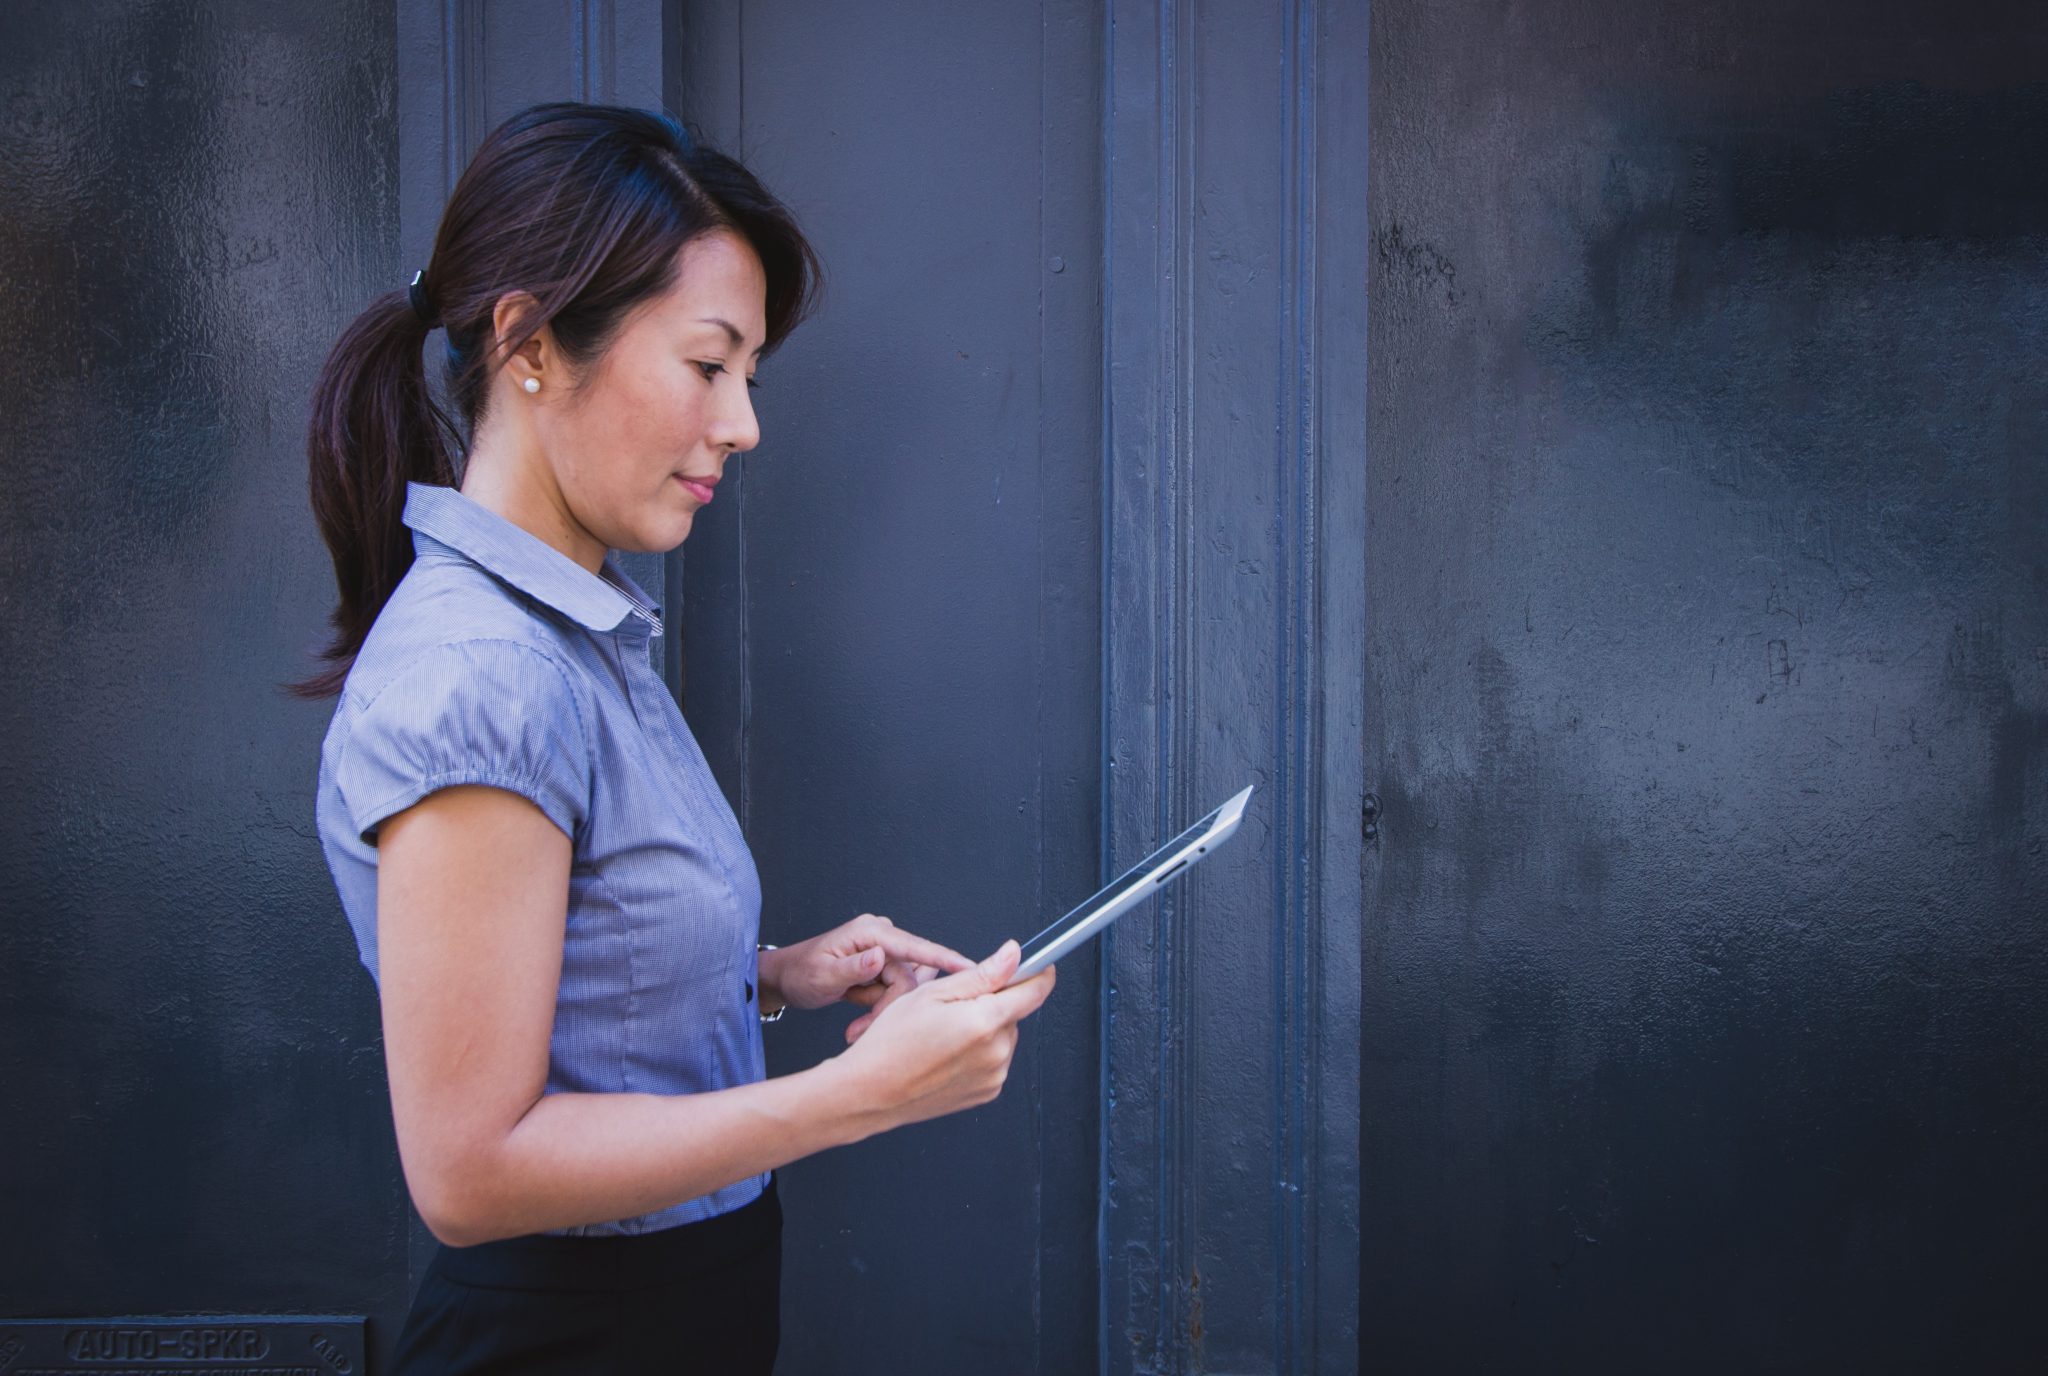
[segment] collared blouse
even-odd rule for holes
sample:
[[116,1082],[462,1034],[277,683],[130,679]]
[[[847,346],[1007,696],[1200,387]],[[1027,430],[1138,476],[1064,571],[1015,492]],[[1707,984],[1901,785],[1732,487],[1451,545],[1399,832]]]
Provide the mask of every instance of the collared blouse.
[[[472,783],[500,788],[532,800],[573,842],[563,955],[544,1092],[698,1093],[758,1081],[766,1076],[757,997],[760,882],[740,827],[673,698],[648,663],[649,637],[660,632],[660,610],[608,555],[601,576],[454,489],[411,483],[403,519],[413,533],[416,559],[369,632],[346,681],[322,748],[317,801],[318,831],[364,966],[377,978],[377,832],[383,821],[441,788]],[[765,1173],[650,1214],[554,1231],[566,1234],[643,1233],[724,1213],[756,1199],[769,1179]]]

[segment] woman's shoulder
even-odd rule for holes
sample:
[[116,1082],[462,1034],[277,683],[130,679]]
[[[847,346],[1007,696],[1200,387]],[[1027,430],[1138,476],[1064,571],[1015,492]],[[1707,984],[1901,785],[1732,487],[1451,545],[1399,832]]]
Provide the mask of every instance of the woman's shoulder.
[[350,832],[371,845],[382,820],[439,788],[465,783],[487,784],[526,795],[574,839],[590,811],[597,714],[589,683],[550,621],[508,592],[479,585],[489,575],[415,565],[374,624],[349,674],[321,752],[323,789],[331,786]]
[[397,679],[439,663],[457,663],[487,676],[494,671],[527,680],[541,664],[553,670],[541,678],[559,677],[572,693],[576,679],[575,660],[559,620],[473,563],[450,559],[421,559],[414,563],[376,619],[355,660],[343,690],[343,701],[365,708]]

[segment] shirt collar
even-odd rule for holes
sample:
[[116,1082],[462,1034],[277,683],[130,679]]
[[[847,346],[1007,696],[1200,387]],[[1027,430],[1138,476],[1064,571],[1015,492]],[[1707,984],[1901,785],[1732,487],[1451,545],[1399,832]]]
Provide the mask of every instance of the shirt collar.
[[402,522],[415,532],[416,551],[424,537],[455,551],[513,587],[589,629],[609,633],[662,634],[661,611],[607,551],[601,573],[596,575],[536,536],[450,487],[410,482]]

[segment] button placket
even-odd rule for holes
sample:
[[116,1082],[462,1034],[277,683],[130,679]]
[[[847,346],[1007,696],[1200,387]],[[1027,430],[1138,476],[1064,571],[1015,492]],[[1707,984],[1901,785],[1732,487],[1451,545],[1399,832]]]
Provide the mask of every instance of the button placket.
[[[706,837],[704,849],[719,872],[735,911],[741,909],[740,886],[734,873],[734,855],[745,851],[745,840],[722,795],[717,795],[708,765],[680,723],[680,711],[644,656],[625,656],[624,675],[636,692],[631,699],[635,713],[651,746],[665,740],[661,785],[684,817],[719,834]],[[735,933],[743,968],[747,968],[755,932]],[[743,978],[742,986],[750,1003],[756,978]],[[656,721],[650,724],[640,705],[652,695],[650,710]]]

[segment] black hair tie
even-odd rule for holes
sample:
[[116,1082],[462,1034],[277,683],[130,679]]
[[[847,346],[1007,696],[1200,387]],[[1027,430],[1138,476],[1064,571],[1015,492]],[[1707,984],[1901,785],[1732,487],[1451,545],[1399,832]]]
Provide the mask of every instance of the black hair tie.
[[409,286],[409,298],[413,310],[422,323],[429,329],[435,328],[438,324],[433,305],[422,283],[423,270],[416,272]]

